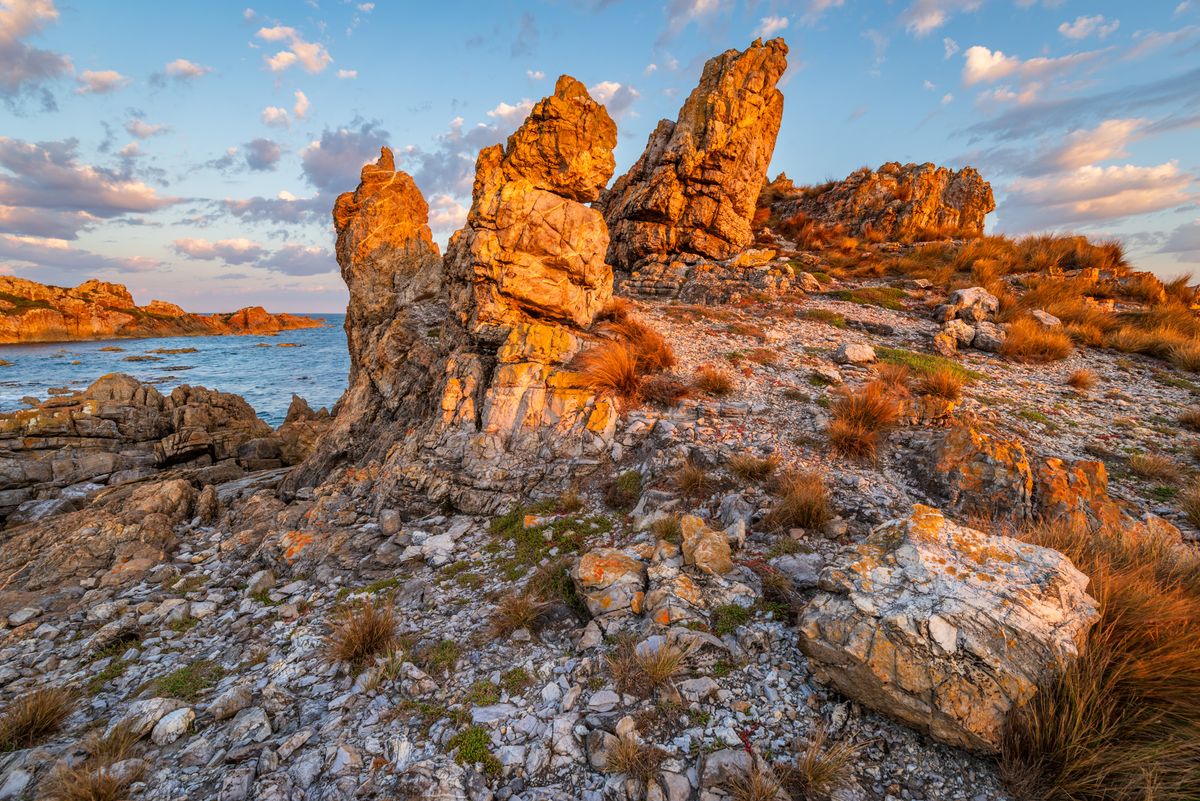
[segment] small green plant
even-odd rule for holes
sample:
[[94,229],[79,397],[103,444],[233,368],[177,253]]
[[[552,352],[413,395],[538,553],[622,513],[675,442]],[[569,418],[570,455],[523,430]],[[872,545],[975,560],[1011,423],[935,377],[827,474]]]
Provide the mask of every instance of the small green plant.
[[916,374],[923,375],[935,372],[939,370],[947,370],[957,375],[966,383],[970,383],[983,377],[983,374],[969,369],[955,361],[938,355],[920,353],[896,348],[884,347],[876,347],[875,351],[878,361],[889,364],[894,364],[906,366]]
[[417,654],[418,664],[428,671],[449,672],[455,667],[462,654],[462,649],[457,641],[444,639],[423,649]]
[[519,667],[515,667],[503,673],[501,677],[500,686],[511,695],[515,695],[528,687],[533,683],[533,679],[525,668]]
[[500,699],[500,688],[486,679],[479,679],[470,686],[464,699],[465,702],[473,706],[485,706],[498,703]]
[[632,510],[640,498],[642,489],[642,477],[640,471],[630,470],[620,474],[605,490],[605,501],[612,508],[625,512]]
[[735,604],[726,604],[714,608],[710,614],[710,622],[713,633],[719,636],[733,633],[736,629],[748,622],[751,617],[751,612],[748,608]]
[[150,683],[156,695],[175,698],[188,701],[196,699],[225,676],[225,670],[210,660],[196,660],[177,670],[155,679]]
[[462,765],[478,765],[482,766],[484,773],[490,776],[499,776],[502,771],[502,767],[498,759],[490,751],[491,740],[487,730],[480,726],[471,726],[454,735],[447,744],[449,751],[456,751],[455,760]]

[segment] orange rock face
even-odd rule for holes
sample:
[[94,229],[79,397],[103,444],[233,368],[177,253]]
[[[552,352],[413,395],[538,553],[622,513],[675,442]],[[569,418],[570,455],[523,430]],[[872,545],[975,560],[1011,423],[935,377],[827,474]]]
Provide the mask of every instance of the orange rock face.
[[201,315],[188,313],[176,305],[157,300],[138,308],[127,289],[119,284],[90,280],[74,288],[55,287],[20,278],[0,276],[0,344],[24,342],[50,342],[142,337],[273,333],[283,330],[318,327],[322,325],[320,320],[289,314],[270,314],[260,307],[250,307],[228,315]]
[[783,107],[783,94],[775,87],[786,69],[788,48],[781,38],[762,43],[756,40],[746,51],[730,50],[707,61],[699,84],[687,99],[674,122],[662,120],[651,135],[643,155],[628,172],[617,180],[602,202],[610,231],[609,262],[627,271],[642,261],[683,252],[713,259],[726,259],[753,243],[751,222],[779,131]]

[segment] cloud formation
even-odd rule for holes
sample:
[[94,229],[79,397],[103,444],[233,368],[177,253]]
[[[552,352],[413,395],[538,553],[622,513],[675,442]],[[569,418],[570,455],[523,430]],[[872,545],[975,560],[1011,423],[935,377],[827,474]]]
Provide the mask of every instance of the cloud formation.
[[212,67],[202,66],[183,58],[179,58],[165,65],[164,70],[166,75],[180,81],[191,80],[201,77],[211,72]]
[[271,171],[275,169],[282,155],[281,145],[272,140],[264,138],[257,138],[243,145],[245,163],[248,169],[259,172]]
[[30,45],[25,40],[39,34],[48,24],[58,21],[59,14],[53,0],[5,0],[0,5],[0,97],[10,106],[24,96],[37,96],[44,110],[57,108],[53,95],[45,85],[71,72],[73,68],[70,59],[64,55]]
[[286,42],[286,49],[278,51],[273,55],[263,57],[269,70],[273,72],[282,72],[297,64],[312,75],[321,72],[334,61],[324,46],[320,44],[306,41],[294,28],[286,26],[262,27],[255,33],[256,37],[270,43]]
[[[132,257],[114,258],[74,247],[68,242],[58,239],[49,239],[0,233],[0,258],[37,268],[41,271],[58,271],[91,277],[104,272],[145,272],[154,270],[162,265],[158,260],[147,257]],[[39,276],[43,281],[54,277]]]
[[1180,170],[1175,161],[1152,166],[1122,165],[1107,166],[1087,165],[1071,171],[1044,176],[1018,179],[1009,185],[1004,211],[1006,227],[1013,225],[1019,230],[1051,229],[1066,226],[1091,224],[1164,210],[1188,203],[1191,199],[1189,192],[1194,177]]
[[75,90],[76,94],[104,94],[113,92],[124,87],[130,82],[129,78],[114,70],[94,71],[86,70],[77,77],[78,86]]
[[1106,21],[1104,15],[1096,15],[1092,16],[1079,16],[1072,22],[1064,22],[1058,26],[1058,32],[1068,39],[1077,40],[1085,39],[1095,34],[1101,41],[1116,31],[1120,25],[1119,20]]
[[244,238],[213,240],[194,238],[176,239],[172,244],[172,249],[181,256],[198,260],[219,261],[227,265],[241,266],[246,265],[294,276],[316,275],[333,271],[337,268],[336,260],[330,251],[321,247],[289,244],[272,251],[262,244]]

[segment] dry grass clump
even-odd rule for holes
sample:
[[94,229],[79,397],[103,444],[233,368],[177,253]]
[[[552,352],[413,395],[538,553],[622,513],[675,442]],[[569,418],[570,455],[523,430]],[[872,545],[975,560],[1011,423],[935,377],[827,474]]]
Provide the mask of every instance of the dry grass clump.
[[1068,377],[1066,383],[1072,388],[1081,391],[1087,391],[1094,387],[1098,380],[1096,375],[1093,371],[1086,369],[1080,369],[1072,372]]
[[923,374],[917,382],[916,390],[919,394],[932,396],[949,401],[958,401],[961,397],[961,392],[964,381],[962,373],[945,366],[939,366]]
[[900,404],[894,394],[888,391],[887,386],[877,381],[871,381],[855,391],[843,390],[831,404],[832,419],[827,432],[831,445],[836,452],[853,459],[873,459],[877,454],[881,436],[897,423],[901,412]]
[[769,478],[779,465],[779,457],[773,455],[765,457],[760,457],[749,454],[739,454],[729,458],[726,463],[727,469],[736,477],[747,482],[758,482]]
[[620,339],[629,344],[633,351],[638,369],[643,374],[657,373],[672,368],[677,362],[672,348],[662,335],[634,317],[627,315],[619,320],[610,323],[607,327]]
[[638,398],[642,379],[638,366],[637,356],[634,349],[629,343],[618,341],[606,341],[580,354],[576,360],[576,366],[587,378],[590,385],[599,392],[632,401]]
[[1096,801],[1129,798],[1181,801],[1200,797],[1200,613],[1200,555],[1167,534],[1122,530],[1093,532],[1082,526],[1048,523],[1021,533],[1021,539],[1062,552],[1091,580],[1088,591],[1099,603],[1101,618],[1089,633],[1081,656],[1048,680],[1027,704],[1010,715],[1002,746],[1001,773],[1016,796],[1059,801]]
[[650,526],[650,531],[657,540],[665,540],[669,542],[680,543],[682,536],[681,521],[679,515],[666,515],[655,520]]
[[605,666],[618,691],[645,697],[670,684],[677,678],[687,673],[687,663],[694,648],[682,646],[672,642],[664,642],[656,650],[645,647],[639,649],[637,642],[631,638],[623,638],[617,642],[613,650],[605,659]]
[[390,604],[372,599],[345,607],[334,614],[330,632],[326,639],[326,649],[332,660],[346,662],[355,667],[361,667],[376,657],[395,649],[398,644],[396,629],[397,624],[394,609]]
[[778,801],[785,783],[772,768],[756,759],[748,771],[734,773],[727,778],[724,787],[732,801]]
[[141,777],[141,772],[136,770],[124,771],[119,775],[111,772],[111,766],[133,756],[140,737],[129,725],[119,725],[107,734],[93,733],[81,743],[87,756],[81,763],[73,766],[61,762],[50,774],[43,785],[41,798],[47,801],[123,801],[129,797],[127,788]]
[[68,689],[63,687],[45,687],[30,691],[12,700],[0,714],[0,752],[8,752],[31,747],[40,743],[59,731],[75,704],[75,694]]
[[1194,406],[1181,413],[1178,419],[1181,425],[1192,431],[1200,432],[1200,406]]
[[858,755],[865,749],[867,744],[854,744],[842,741],[829,744],[825,729],[818,729],[798,760],[796,765],[788,774],[786,783],[794,797],[807,799],[828,797],[831,793],[849,783],[852,767]]
[[1180,470],[1180,465],[1169,457],[1161,454],[1135,454],[1129,458],[1130,469],[1141,478],[1157,481],[1171,481],[1178,477]]
[[1177,497],[1177,504],[1191,525],[1200,528],[1200,482],[1194,482],[1181,493]]
[[491,618],[491,628],[493,636],[500,638],[507,637],[519,629],[525,629],[535,635],[544,621],[550,606],[548,602],[539,599],[531,593],[510,593],[501,598],[494,608]]
[[911,386],[913,379],[912,369],[906,364],[883,362],[877,366],[875,372],[876,380],[887,386],[893,393],[903,397],[907,395]]
[[669,375],[655,375],[644,380],[640,387],[640,394],[643,400],[667,409],[676,406],[681,401],[690,396],[692,389],[691,384]]
[[640,741],[635,735],[628,734],[618,737],[608,753],[605,765],[605,772],[622,774],[639,782],[646,783],[654,779],[662,763],[667,757],[666,751]]
[[699,369],[695,374],[694,385],[701,392],[717,397],[724,397],[730,395],[735,387],[735,380],[728,372],[712,367],[707,366]]
[[620,299],[609,304],[597,319],[603,320],[603,329],[613,337],[577,355],[573,367],[585,375],[590,385],[599,392],[633,403],[642,400],[642,386],[648,377],[675,366],[676,361],[672,348],[663,336],[633,316],[629,302]]
[[711,495],[715,488],[715,484],[707,468],[689,459],[675,474],[675,482],[680,491],[686,496],[692,498],[703,498]]
[[1022,318],[1011,324],[1000,351],[1003,356],[1019,361],[1037,363],[1044,363],[1065,359],[1073,352],[1073,344],[1071,338],[1057,327],[1047,327],[1032,319]]
[[829,493],[823,479],[817,472],[789,471],[780,476],[776,484],[776,502],[764,521],[770,529],[788,529],[793,528],[818,529],[832,518],[832,513]]

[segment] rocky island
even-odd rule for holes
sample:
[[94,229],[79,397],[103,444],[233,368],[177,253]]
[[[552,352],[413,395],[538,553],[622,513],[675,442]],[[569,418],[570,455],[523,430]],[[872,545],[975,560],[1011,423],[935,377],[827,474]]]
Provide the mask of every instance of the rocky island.
[[1002,800],[1194,799],[1200,792],[1200,482],[1200,327],[1196,287],[1132,269],[1119,244],[1058,235],[1012,239],[984,234],[993,190],[975,169],[891,163],[813,188],[766,176],[779,129],[788,49],[779,38],[713,57],[674,121],[660,122],[633,168],[613,181],[616,125],[583,84],[564,74],[506,142],[479,152],[470,212],[443,255],[431,236],[426,199],[386,148],[332,208],[338,264],[348,289],[349,388],[328,416],[297,402],[282,429],[272,433],[239,398],[188,386],[166,396],[123,375],[0,419],[3,530],[0,547],[0,798],[547,801]]
[[0,276],[0,344],[52,342],[133,338],[243,334],[272,334],[285,330],[320,327],[323,323],[317,319],[284,313],[270,314],[261,307],[248,307],[229,314],[190,314],[175,304],[154,300],[144,306],[138,306],[125,286],[91,279],[73,288],[55,287],[16,277]]

